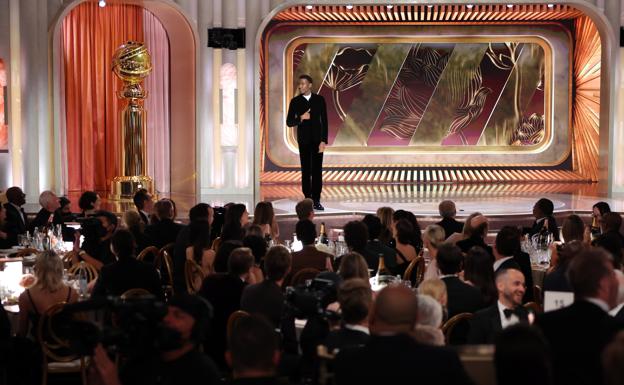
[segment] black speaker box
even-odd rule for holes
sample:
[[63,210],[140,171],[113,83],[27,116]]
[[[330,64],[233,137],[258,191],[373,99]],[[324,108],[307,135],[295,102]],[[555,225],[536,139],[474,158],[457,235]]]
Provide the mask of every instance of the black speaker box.
[[208,29],[208,47],[213,48],[223,48],[233,50],[241,48],[245,48],[245,29],[243,28],[238,29],[218,28]]

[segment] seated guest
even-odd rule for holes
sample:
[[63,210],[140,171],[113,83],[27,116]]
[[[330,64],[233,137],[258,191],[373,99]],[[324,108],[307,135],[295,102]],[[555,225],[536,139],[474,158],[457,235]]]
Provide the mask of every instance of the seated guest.
[[610,310],[609,314],[616,318],[620,323],[624,323],[624,273],[620,270],[615,269],[615,271],[618,282],[618,287],[617,306]]
[[[610,213],[611,211],[609,204],[606,202],[600,201],[602,202],[598,202],[592,206],[592,222],[591,229],[592,235],[600,235],[602,232],[602,216],[607,213]],[[593,228],[596,226],[598,228]]]
[[24,291],[19,297],[19,317],[17,335],[23,337],[30,333],[32,337],[36,334],[30,327],[36,328],[39,322],[39,318],[52,306],[60,302],[72,303],[78,301],[78,293],[63,282],[63,263],[60,257],[52,251],[44,251],[37,255],[34,268],[34,272],[36,280],[34,285]]
[[234,311],[239,310],[243,291],[248,283],[256,283],[248,280],[252,277],[250,270],[253,265],[254,260],[250,249],[241,247],[232,251],[228,259],[228,273],[212,274],[206,277],[199,292],[199,294],[210,302],[214,309],[214,319],[211,334],[205,347],[205,351],[208,352],[220,368],[225,368],[225,363],[223,356],[225,350],[226,338],[226,327],[228,318]]
[[493,255],[492,248],[485,243],[485,239],[487,235],[489,227],[487,218],[482,215],[478,215],[469,219],[469,235],[466,239],[456,242],[456,245],[460,248],[463,253],[467,253],[471,248],[477,246],[482,248],[492,255]]
[[78,248],[79,237],[77,236],[73,246],[76,253],[73,258],[73,263],[78,263],[83,260],[92,265],[98,270],[103,266],[115,262],[110,247],[110,240],[116,229],[117,225],[117,218],[113,213],[106,211],[99,211],[92,216],[95,216],[82,221],[80,232],[84,237],[83,243]]
[[532,226],[528,228],[524,228],[523,233],[531,237],[541,232],[546,231],[552,234],[554,240],[559,241],[559,230],[555,218],[553,217],[554,205],[552,201],[546,198],[540,198],[535,204],[533,208],[533,213],[535,220]]
[[414,237],[413,234],[415,230],[412,224],[407,219],[401,219],[394,223],[393,229],[393,233],[395,241],[395,247],[397,258],[397,263],[395,268],[393,274],[402,276],[409,265],[418,255],[418,251],[413,245],[412,241]]
[[621,362],[624,362],[624,332],[619,332],[613,340],[604,350],[602,354],[602,361],[604,372],[605,385],[620,385],[624,383],[624,367]]
[[602,214],[601,224],[602,234],[595,239],[591,245],[603,247],[612,254],[616,266],[621,265],[622,257],[622,249],[624,246],[624,236],[619,232],[622,225],[622,219],[619,213],[612,212]]
[[292,268],[290,274],[291,279],[299,270],[306,268],[314,268],[321,271],[326,270],[332,271],[332,255],[317,250],[314,244],[317,235],[314,223],[308,220],[299,220],[296,225],[296,231],[297,239],[301,241],[303,245],[303,249],[292,253]]
[[145,226],[150,225],[149,219],[152,213],[154,205],[151,194],[146,189],[142,188],[136,191],[133,197],[133,201],[137,211],[140,216],[141,220]]
[[43,230],[44,227],[51,227],[55,225],[63,223],[62,217],[59,217],[54,215],[56,211],[60,206],[59,198],[52,191],[46,190],[39,195],[39,203],[41,208],[34,219],[29,223],[30,231],[34,231],[35,228],[39,228],[39,230]]
[[422,294],[417,294],[418,304],[418,321],[413,333],[414,338],[419,342],[423,344],[438,346],[443,346],[445,343],[445,338],[440,328],[443,320],[443,309],[441,304],[431,296]]
[[392,219],[393,227],[396,227],[396,224],[402,219],[407,220],[412,226],[411,240],[410,240],[409,244],[413,246],[418,254],[422,249],[423,245],[421,234],[421,230],[418,221],[413,213],[405,210],[398,210],[393,213]]
[[525,290],[525,281],[523,273],[518,269],[511,267],[497,270],[496,277],[496,286],[498,294],[498,300],[494,305],[476,312],[470,323],[470,331],[468,337],[468,344],[492,344],[499,332],[507,327],[520,322],[528,323],[528,311],[522,306],[522,302]]
[[340,329],[331,331],[322,344],[327,347],[328,351],[334,353],[343,349],[365,345],[369,340],[368,317],[368,313],[373,301],[371,288],[368,282],[358,278],[355,278],[344,281],[338,288],[338,302],[340,305],[342,324]]
[[244,246],[242,242],[237,240],[230,240],[222,243],[216,252],[214,266],[214,271],[217,273],[226,273],[228,270],[228,264],[229,256],[233,250]]
[[245,204],[233,204],[227,208],[225,214],[224,222],[220,238],[221,238],[221,242],[232,240],[242,241],[245,234],[244,228],[249,222],[249,216]]
[[362,222],[366,225],[368,232],[368,241],[366,247],[367,254],[376,255],[383,255],[385,266],[390,271],[394,271],[397,263],[396,260],[396,251],[380,240],[380,236],[383,226],[380,219],[376,216],[371,214],[364,215]]
[[247,234],[243,240],[243,247],[247,247],[251,250],[254,257],[254,265],[251,271],[254,276],[255,282],[259,283],[264,280],[264,273],[262,269],[263,264],[264,260],[268,247],[266,240],[262,236],[256,235],[251,235]]
[[226,353],[226,360],[233,372],[231,384],[236,385],[263,384],[268,385],[280,383],[276,380],[277,367],[280,362],[281,354],[279,347],[279,337],[269,322],[261,316],[252,315],[241,319],[234,325],[228,341],[228,349]]
[[589,228],[585,226],[583,221],[577,214],[572,214],[564,219],[561,229],[561,242],[553,242],[549,247],[551,258],[550,257],[551,272],[557,266],[559,257],[558,253],[564,243],[575,241],[588,244],[589,244],[590,240]]
[[527,289],[524,295],[523,303],[533,301],[533,282],[531,264],[529,255],[521,251],[520,239],[521,235],[517,228],[509,226],[504,226],[498,233],[496,237],[494,252],[495,260],[493,267],[495,272],[500,269],[515,268],[522,271],[525,279]]
[[524,385],[528,384],[543,385],[553,385],[553,374],[548,344],[539,330],[524,324],[517,324],[507,328],[501,332],[496,340],[494,359],[496,378],[498,384],[513,385]]
[[373,275],[375,274],[379,265],[379,255],[371,251],[366,248],[368,240],[368,231],[366,225],[360,221],[350,221],[343,227],[345,242],[350,251],[358,253],[363,256],[367,263],[369,269],[373,270]]
[[280,328],[283,314],[284,300],[285,300],[283,289],[284,280],[291,267],[291,256],[289,251],[285,246],[278,245],[269,249],[266,255],[264,266],[267,276],[265,280],[260,283],[253,284],[245,287],[241,299],[241,309],[250,313],[260,313],[273,323],[274,328]]
[[314,207],[313,209],[314,204],[313,200],[309,198],[306,198],[296,204],[295,209],[298,219],[298,220],[302,220],[306,219],[312,221],[314,218]]
[[71,201],[65,197],[59,197],[59,203],[60,207],[56,210],[54,214],[55,218],[60,218],[60,222],[63,224],[62,231],[63,240],[66,242],[70,242],[74,240],[75,229],[67,226],[64,224],[71,222],[76,222],[77,218],[75,214],[71,212]]
[[599,249],[585,250],[573,259],[568,270],[568,277],[574,293],[575,299],[573,304],[564,308],[545,313],[537,317],[536,323],[542,330],[552,349],[555,379],[555,384],[566,385],[603,384],[600,355],[606,345],[623,326],[607,312],[616,305],[618,286],[610,256],[604,251]]
[[441,227],[437,225],[430,225],[426,227],[423,237],[424,246],[430,260],[426,268],[424,275],[424,279],[434,279],[438,278],[439,274],[436,257],[438,248],[445,240],[445,230]]
[[260,226],[263,232],[264,237],[268,239],[277,240],[279,239],[279,228],[276,220],[274,211],[272,203],[267,201],[257,202],[254,212],[253,224]]
[[78,214],[78,218],[85,218],[91,216],[100,210],[101,203],[101,199],[97,193],[92,191],[86,191],[81,194],[78,203],[82,213]]
[[152,265],[136,260],[135,253],[135,243],[132,234],[127,230],[117,230],[111,238],[111,249],[117,261],[102,267],[92,292],[92,297],[119,296],[130,289],[137,288],[145,289],[158,298],[164,298],[159,276],[157,271]]
[[8,233],[2,230],[5,228],[6,213],[6,211],[5,206],[0,204],[0,249],[7,249],[11,248],[11,246]]
[[494,258],[482,248],[478,247],[473,247],[468,252],[464,260],[464,281],[480,290],[485,306],[492,305],[497,300],[498,294],[496,289],[493,269],[492,269]]
[[196,296],[186,294],[173,297],[167,304],[167,312],[161,322],[163,327],[167,330],[166,334],[176,338],[166,346],[158,346],[156,354],[137,354],[118,371],[115,363],[110,359],[106,350],[100,343],[96,346],[93,362],[99,378],[99,383],[110,385],[133,385],[137,384],[154,385],[193,385],[197,384],[214,385],[221,383],[219,372],[214,363],[207,355],[199,351],[199,346],[203,342],[206,331],[206,326],[210,321],[212,311],[210,305],[204,300]]
[[381,243],[389,247],[394,248],[394,240],[392,231],[392,227],[394,210],[389,207],[381,207],[377,209],[376,216],[380,219],[382,228],[379,235],[379,239]]
[[138,254],[147,247],[148,247],[153,243],[149,237],[145,233],[145,225],[140,216],[139,213],[133,210],[127,210],[123,215],[123,221],[125,225],[127,230],[132,234],[135,240],[137,254]]
[[183,226],[173,221],[174,215],[174,207],[170,200],[162,199],[156,203],[154,207],[158,218],[158,222],[151,224],[145,228],[145,235],[150,238],[153,246],[155,246],[159,249],[171,243],[174,243],[179,233]]
[[451,384],[458,385],[471,383],[456,353],[449,349],[421,344],[415,341],[410,335],[417,322],[418,304],[416,297],[411,290],[405,287],[395,286],[382,289],[370,311],[369,322],[371,337],[368,343],[362,347],[341,350],[335,360],[335,384],[370,384],[374,383],[395,384]]
[[571,292],[573,291],[568,279],[567,273],[571,262],[575,257],[589,247],[580,241],[575,240],[573,241],[567,242],[561,246],[557,252],[557,258],[555,264],[547,274],[545,275],[543,285],[543,291],[556,291]]
[[418,294],[427,295],[435,299],[442,307],[443,315],[443,319],[447,319],[447,313],[448,297],[445,283],[440,279],[431,279],[425,280],[418,286]]
[[202,269],[204,275],[208,275],[214,273],[214,263],[216,254],[214,250],[211,249],[210,234],[210,224],[206,221],[197,221],[189,224],[189,237],[190,245],[186,249],[186,259],[196,262]]
[[451,318],[457,314],[466,312],[473,313],[483,307],[483,299],[479,289],[464,282],[458,276],[462,269],[463,257],[460,249],[456,246],[448,244],[444,244],[439,247],[437,256],[438,266],[441,275],[440,278],[446,285],[448,300],[448,318]]
[[452,234],[457,233],[462,233],[464,225],[462,222],[455,220],[456,212],[456,207],[454,202],[449,200],[444,200],[439,205],[439,213],[442,218],[443,219],[435,224],[444,229],[445,239],[449,238]]
[[340,259],[340,263],[338,273],[344,281],[352,278],[359,278],[369,282],[370,274],[365,260],[360,254],[355,252],[351,252],[342,256]]
[[463,228],[461,233],[454,233],[450,235],[446,239],[446,243],[456,244],[458,242],[462,240],[468,239],[472,234],[473,230],[471,223],[472,218],[483,215],[479,212],[474,212],[467,217],[464,223]]
[[5,194],[8,202],[3,205],[6,211],[3,232],[6,233],[5,242],[7,248],[18,244],[18,235],[25,234],[29,226],[29,222],[27,216],[22,207],[25,203],[25,198],[26,196],[19,187],[11,187],[7,189]]

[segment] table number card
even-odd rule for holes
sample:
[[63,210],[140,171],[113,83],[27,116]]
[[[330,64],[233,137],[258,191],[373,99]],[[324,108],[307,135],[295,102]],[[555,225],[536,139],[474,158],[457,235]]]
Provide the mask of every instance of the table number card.
[[571,305],[574,301],[574,295],[572,292],[550,291],[545,291],[544,296],[544,312],[555,310]]

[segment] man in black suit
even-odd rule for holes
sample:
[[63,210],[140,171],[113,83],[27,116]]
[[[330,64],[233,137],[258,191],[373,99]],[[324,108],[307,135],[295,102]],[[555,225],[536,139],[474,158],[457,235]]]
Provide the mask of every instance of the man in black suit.
[[559,240],[559,231],[556,220],[553,216],[554,209],[554,205],[552,201],[546,198],[540,198],[535,204],[533,208],[533,214],[536,219],[530,228],[524,228],[523,233],[527,234],[530,237],[543,231],[547,231],[553,235],[553,239],[557,241]]
[[154,246],[160,249],[167,244],[175,242],[178,234],[183,227],[183,225],[173,222],[174,214],[174,207],[170,200],[163,199],[159,201],[156,206],[155,204],[157,217],[159,219],[157,223],[147,226],[145,230],[145,235],[152,240]]
[[63,219],[61,216],[55,215],[56,210],[60,207],[60,202],[58,197],[53,191],[46,190],[41,193],[39,197],[39,201],[41,208],[34,219],[29,223],[29,230],[33,232],[35,228],[39,228],[41,231],[45,226],[52,225],[63,224]]
[[362,221],[350,221],[344,226],[343,231],[345,242],[350,250],[358,253],[363,256],[367,263],[369,269],[373,270],[370,274],[375,275],[379,266],[379,255],[366,247],[369,238],[367,226]]
[[493,256],[493,251],[491,247],[485,243],[485,239],[487,235],[489,227],[488,221],[486,217],[482,215],[478,215],[470,219],[470,232],[468,238],[457,242],[456,245],[460,248],[463,253],[467,253],[471,248],[477,246],[482,248],[488,252],[489,254]]
[[303,249],[292,253],[292,262],[290,274],[287,280],[287,283],[299,270],[306,268],[314,268],[320,271],[328,270],[331,269],[331,255],[327,253],[318,250],[314,243],[317,234],[314,223],[309,220],[305,219],[297,222],[296,227],[296,231],[297,239],[301,241],[303,245]]
[[510,226],[504,226],[498,233],[495,242],[495,246],[493,250],[495,261],[493,266],[495,273],[503,269],[513,268],[519,270],[523,273],[526,286],[526,290],[523,298],[522,303],[530,302],[534,300],[533,291],[533,281],[530,257],[527,253],[522,252],[520,241],[521,234],[517,228]]
[[119,296],[129,289],[138,288],[145,289],[158,298],[164,298],[159,276],[158,273],[154,267],[135,259],[135,241],[131,233],[126,230],[120,230],[115,232],[111,240],[111,247],[113,254],[117,257],[117,261],[108,265],[103,266],[95,284],[92,294],[93,297],[115,296]]
[[314,210],[325,210],[320,202],[322,186],[322,171],[323,153],[328,141],[328,125],[326,105],[323,97],[312,92],[312,78],[308,75],[300,75],[298,87],[301,94],[290,101],[286,122],[288,127],[297,126],[297,135],[302,175],[302,190],[305,197],[314,200]]
[[591,249],[582,252],[570,262],[568,276],[575,295],[575,302],[570,306],[543,314],[537,318],[536,323],[542,330],[552,349],[555,385],[579,385],[602,384],[601,352],[624,325],[609,315],[608,311],[617,304],[618,284],[609,253],[599,249]]
[[601,223],[602,234],[592,241],[592,245],[595,246],[601,247],[610,252],[614,259],[615,267],[617,268],[621,267],[624,243],[624,236],[619,232],[622,225],[622,218],[619,213],[613,212],[602,214]]
[[522,322],[528,323],[528,312],[522,305],[522,301],[525,290],[524,274],[519,270],[514,268],[500,268],[496,274],[496,286],[498,293],[498,300],[494,305],[476,312],[470,323],[470,330],[467,341],[470,344],[493,344],[498,333],[506,327]]
[[342,327],[338,330],[331,331],[323,343],[327,348],[329,352],[339,351],[348,348],[366,345],[370,337],[370,332],[368,326],[368,313],[373,301],[372,296],[372,292],[369,283],[361,279],[354,278],[345,281],[341,284],[338,290],[338,301],[340,305],[342,322]]
[[25,203],[25,198],[26,196],[20,188],[15,186],[7,189],[5,194],[8,202],[4,204],[6,211],[6,217],[4,227],[4,231],[7,235],[6,242],[10,247],[18,244],[18,235],[26,233],[28,226],[28,221],[27,216],[22,207]]
[[379,239],[382,229],[382,224],[380,219],[375,215],[371,214],[367,214],[362,221],[366,226],[368,230],[368,241],[364,251],[371,255],[383,255],[385,266],[390,271],[394,271],[397,264],[397,259],[395,250],[387,246],[382,242]]
[[456,207],[454,202],[449,200],[444,200],[439,205],[439,212],[442,220],[436,224],[440,226],[444,229],[445,233],[445,239],[447,239],[454,233],[462,233],[464,225],[462,222],[455,220],[456,212]]
[[133,201],[138,212],[143,222],[146,226],[150,224],[149,219],[154,205],[151,194],[146,189],[142,188],[136,191],[133,197]]
[[417,299],[413,292],[404,286],[385,287],[377,297],[370,314],[370,340],[364,347],[344,349],[339,352],[335,360],[335,374],[336,384],[417,384],[421,385],[434,384],[440,385],[449,384],[459,385],[472,383],[466,374],[455,352],[447,348],[431,346],[418,343],[410,334],[414,330],[417,320]]
[[463,257],[461,250],[457,246],[449,244],[442,244],[438,249],[437,260],[440,277],[444,282],[447,288],[448,308],[448,319],[458,314],[466,312],[473,313],[483,307],[483,299],[479,289],[463,282],[458,276],[462,269]]
[[228,272],[208,275],[204,280],[201,288],[198,294],[208,300],[214,308],[214,316],[210,335],[207,339],[207,343],[205,349],[222,369],[226,368],[224,358],[224,354],[226,346],[226,331],[227,321],[229,317],[234,311],[239,310],[243,291],[247,285],[247,280],[254,278],[250,271],[254,263],[254,258],[250,249],[242,247],[232,250],[228,258]]

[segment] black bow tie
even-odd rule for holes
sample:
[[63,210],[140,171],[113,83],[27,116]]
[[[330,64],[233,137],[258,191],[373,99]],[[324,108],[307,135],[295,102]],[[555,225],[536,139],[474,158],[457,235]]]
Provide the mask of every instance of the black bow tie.
[[512,318],[510,317],[515,314],[518,315],[518,314],[517,310],[507,309],[507,308],[503,310],[503,314],[504,314],[506,319]]

